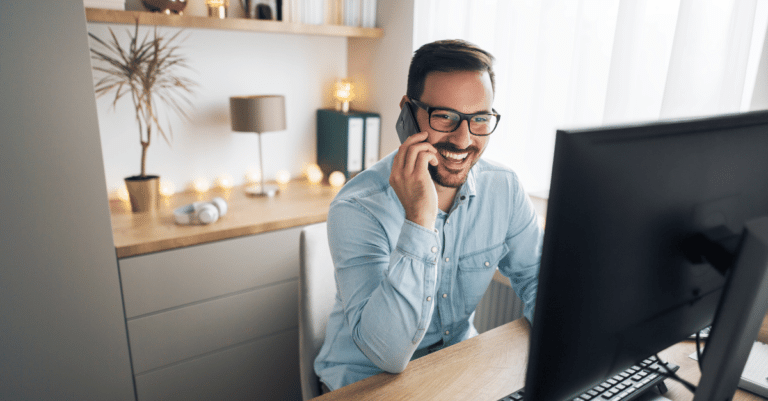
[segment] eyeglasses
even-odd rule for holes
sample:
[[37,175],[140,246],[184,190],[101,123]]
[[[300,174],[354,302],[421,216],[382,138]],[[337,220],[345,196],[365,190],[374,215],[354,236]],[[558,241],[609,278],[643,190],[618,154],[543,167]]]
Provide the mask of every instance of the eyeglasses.
[[414,99],[409,99],[414,105],[427,111],[429,118],[429,124],[432,129],[442,132],[453,132],[460,126],[462,121],[466,120],[468,123],[469,132],[474,135],[479,136],[489,136],[496,128],[501,116],[492,108],[493,113],[482,113],[466,114],[450,109],[433,107]]

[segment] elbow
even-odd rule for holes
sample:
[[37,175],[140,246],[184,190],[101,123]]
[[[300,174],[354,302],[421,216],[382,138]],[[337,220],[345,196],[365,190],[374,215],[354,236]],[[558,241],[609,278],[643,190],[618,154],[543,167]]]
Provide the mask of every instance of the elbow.
[[382,370],[389,373],[396,374],[403,372],[410,361],[410,355],[402,350],[397,351],[393,349],[385,349],[378,352],[366,347],[359,347],[372,363]]
[[409,359],[403,360],[380,361],[375,365],[386,372],[393,374],[398,374],[403,372],[407,366]]
[[386,372],[395,374],[403,372],[407,366],[415,349],[414,344],[398,344],[392,341],[392,338],[373,336],[364,337],[359,335],[359,330],[353,338],[358,347],[371,362],[380,369]]

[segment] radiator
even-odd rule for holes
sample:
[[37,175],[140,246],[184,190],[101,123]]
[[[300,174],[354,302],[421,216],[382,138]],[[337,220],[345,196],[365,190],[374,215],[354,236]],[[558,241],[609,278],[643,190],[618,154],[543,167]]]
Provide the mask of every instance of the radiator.
[[[476,309],[474,320],[474,324],[478,332],[482,333],[489,330],[516,319],[522,317],[523,303],[509,285],[501,283],[495,278],[490,284],[479,304]],[[496,274],[504,280],[509,280],[499,274]]]

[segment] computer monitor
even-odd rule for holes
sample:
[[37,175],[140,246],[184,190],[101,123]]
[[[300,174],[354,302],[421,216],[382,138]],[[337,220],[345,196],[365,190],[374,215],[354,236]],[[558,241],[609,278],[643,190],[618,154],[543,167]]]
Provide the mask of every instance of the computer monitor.
[[609,377],[670,346],[709,325],[713,326],[702,361],[704,371],[695,400],[731,398],[767,307],[768,221],[768,206],[768,111],[614,127],[557,131],[557,135],[539,281],[526,378],[526,399],[540,401],[570,399]]

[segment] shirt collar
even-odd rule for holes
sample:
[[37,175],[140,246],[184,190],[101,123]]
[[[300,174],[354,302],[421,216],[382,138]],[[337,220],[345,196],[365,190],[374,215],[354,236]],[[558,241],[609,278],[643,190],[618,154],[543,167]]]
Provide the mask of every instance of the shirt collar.
[[465,182],[460,189],[459,194],[461,196],[470,196],[474,197],[476,194],[476,177],[475,172],[476,170],[474,166],[470,170],[468,174],[467,178]]

